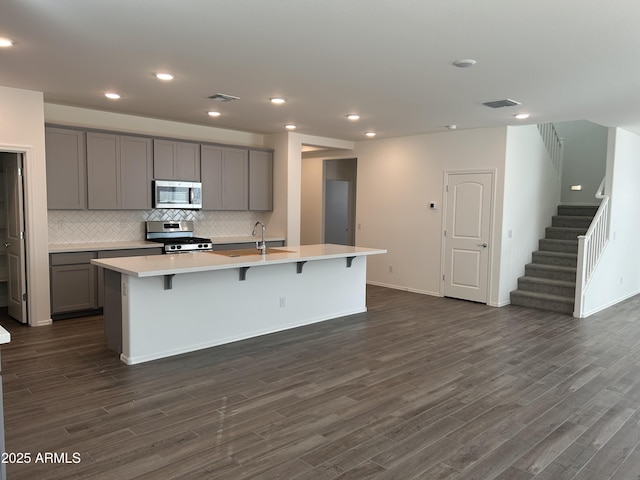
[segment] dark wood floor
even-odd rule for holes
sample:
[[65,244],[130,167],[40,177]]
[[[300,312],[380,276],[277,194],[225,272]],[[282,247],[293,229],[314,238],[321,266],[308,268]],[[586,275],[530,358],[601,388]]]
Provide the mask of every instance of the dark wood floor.
[[[635,298],[585,320],[517,307],[493,308],[477,304],[373,287],[368,287],[368,313],[137,366],[125,366],[105,345],[100,317],[58,321],[52,327],[28,328],[6,319],[1,322],[14,338],[2,351],[7,452],[30,452],[31,464],[8,464],[9,479],[263,479],[312,480],[347,479],[492,479],[599,480],[640,479],[640,298]],[[38,452],[67,453],[69,463],[36,463]],[[72,463],[76,451],[81,462]]]

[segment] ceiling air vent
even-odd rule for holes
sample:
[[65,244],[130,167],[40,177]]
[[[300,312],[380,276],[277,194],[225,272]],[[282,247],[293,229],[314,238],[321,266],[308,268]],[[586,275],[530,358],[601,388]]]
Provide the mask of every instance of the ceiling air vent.
[[219,93],[207,97],[210,99],[220,102],[227,102],[235,100],[239,100],[239,97],[236,96]]
[[506,99],[502,100],[499,100],[495,101],[485,102],[482,104],[484,105],[491,108],[499,108],[512,106],[521,105],[521,103],[510,99]]

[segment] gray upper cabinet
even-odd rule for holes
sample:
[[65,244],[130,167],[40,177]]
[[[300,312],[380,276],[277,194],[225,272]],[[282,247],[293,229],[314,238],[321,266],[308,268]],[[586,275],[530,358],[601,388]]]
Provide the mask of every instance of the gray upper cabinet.
[[201,145],[201,160],[203,191],[203,210],[248,210],[248,165],[249,153],[247,149],[221,147],[223,146]]
[[153,144],[153,175],[155,179],[172,180],[201,181],[200,151],[200,145],[193,143],[159,139],[154,139]]
[[121,191],[121,208],[132,210],[148,209],[152,208],[152,194],[151,184],[153,176],[153,166],[152,143],[151,138],[122,136],[120,138],[120,148],[121,156],[120,161],[121,169],[120,173]]
[[249,150],[249,210],[268,211],[273,210],[273,153],[268,151]]
[[85,149],[85,131],[47,127],[45,133],[47,191],[48,209],[68,209],[81,210],[87,208],[87,187]]
[[151,209],[151,188],[152,168],[151,139],[142,137],[134,137],[92,132],[87,132],[88,209]]

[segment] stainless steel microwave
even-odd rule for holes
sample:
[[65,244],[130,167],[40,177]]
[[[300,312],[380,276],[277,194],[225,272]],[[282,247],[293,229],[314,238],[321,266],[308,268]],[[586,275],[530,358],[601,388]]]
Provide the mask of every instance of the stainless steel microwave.
[[154,180],[153,185],[153,200],[154,208],[175,209],[202,209],[202,184],[198,182],[163,180]]

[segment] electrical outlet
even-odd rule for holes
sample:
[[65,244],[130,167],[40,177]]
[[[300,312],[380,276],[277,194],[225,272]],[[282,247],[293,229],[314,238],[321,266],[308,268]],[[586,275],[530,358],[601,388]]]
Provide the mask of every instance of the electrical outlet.
[[389,273],[393,273],[393,266],[390,265],[388,268]]
[[126,282],[122,282],[122,296],[125,297],[127,296],[127,284]]
[[279,305],[281,308],[286,307],[286,297],[282,296],[279,299]]

